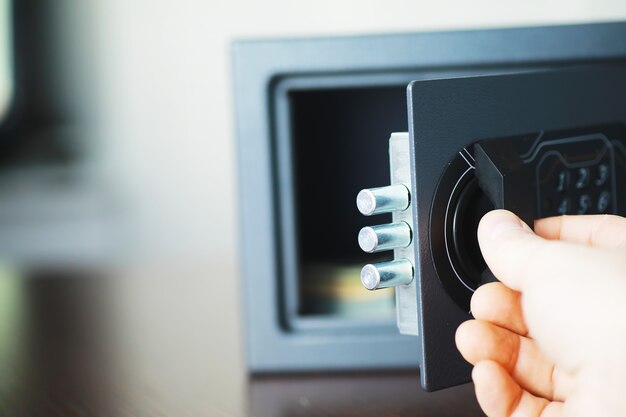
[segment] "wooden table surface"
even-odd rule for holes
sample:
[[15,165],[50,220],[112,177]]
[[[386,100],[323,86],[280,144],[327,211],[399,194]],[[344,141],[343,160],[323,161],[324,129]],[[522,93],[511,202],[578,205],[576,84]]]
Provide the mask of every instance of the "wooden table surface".
[[432,393],[424,393],[419,387],[419,375],[415,372],[395,372],[249,376],[244,369],[241,345],[242,332],[236,307],[224,304],[226,295],[217,293],[209,277],[216,269],[187,268],[130,269],[95,273],[83,270],[32,273],[26,278],[5,273],[0,279],[0,416],[79,416],[150,417],[154,416],[189,417],[253,416],[259,417],[340,416],[378,417],[393,416],[482,416],[474,397],[472,385],[467,385]]

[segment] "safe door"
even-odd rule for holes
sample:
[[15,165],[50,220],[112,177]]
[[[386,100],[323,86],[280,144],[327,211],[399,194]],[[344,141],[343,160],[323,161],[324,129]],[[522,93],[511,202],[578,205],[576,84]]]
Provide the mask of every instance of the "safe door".
[[409,131],[392,133],[389,144],[391,186],[362,190],[357,197],[357,206],[362,214],[372,216],[382,213],[392,213],[392,222],[364,227],[358,235],[359,246],[366,252],[393,251],[393,260],[365,265],[361,273],[362,284],[369,290],[395,286],[398,329],[401,333],[415,336],[415,350],[419,353],[421,382],[424,389],[432,391],[469,381],[471,367],[456,349],[454,339],[456,329],[463,321],[471,319],[470,299],[477,287],[495,279],[482,258],[476,236],[478,222],[485,213],[495,208],[504,208],[515,212],[532,227],[535,219],[552,216],[603,213],[626,215],[626,64],[614,63],[497,75],[414,81],[407,87]]

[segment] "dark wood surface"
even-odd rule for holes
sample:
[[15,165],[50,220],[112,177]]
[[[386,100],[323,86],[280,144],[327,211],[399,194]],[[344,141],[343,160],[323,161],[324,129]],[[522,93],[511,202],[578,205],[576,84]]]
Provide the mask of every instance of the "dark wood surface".
[[201,268],[187,270],[159,268],[98,273],[82,271],[33,273],[27,278],[5,272],[0,279],[0,416],[79,416],[150,417],[154,416],[191,417],[251,416],[258,417],[339,416],[379,417],[392,416],[453,416],[458,417],[483,416],[476,403],[471,384],[433,393],[425,393],[419,387],[419,375],[415,372],[339,373],[298,375],[248,376],[244,368],[237,308],[226,302],[233,297],[217,293],[207,271]]
[[432,393],[423,392],[419,386],[419,375],[415,373],[392,372],[394,373],[340,375],[322,375],[271,377],[254,378],[251,382],[249,396],[249,410],[251,416],[264,417],[335,416],[358,417],[420,417],[441,416],[468,417],[483,416],[475,400],[473,386],[469,384]]

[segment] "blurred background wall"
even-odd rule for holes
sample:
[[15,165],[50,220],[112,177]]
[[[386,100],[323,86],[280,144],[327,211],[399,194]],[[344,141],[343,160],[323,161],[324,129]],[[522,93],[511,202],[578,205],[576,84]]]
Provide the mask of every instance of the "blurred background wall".
[[617,20],[626,18],[626,3],[616,0],[542,1],[507,2],[492,0],[479,0],[470,2],[405,0],[379,1],[346,1],[324,0],[305,2],[281,0],[254,1],[144,0],[96,0],[89,2],[67,2],[78,32],[73,38],[83,38],[85,32],[94,32],[94,45],[87,45],[97,62],[97,81],[102,99],[95,103],[92,97],[86,97],[86,107],[97,109],[96,159],[124,190],[131,206],[128,222],[133,251],[142,256],[157,257],[189,257],[212,263],[233,263],[236,257],[237,227],[237,190],[233,125],[229,45],[232,40],[242,38],[376,33]]

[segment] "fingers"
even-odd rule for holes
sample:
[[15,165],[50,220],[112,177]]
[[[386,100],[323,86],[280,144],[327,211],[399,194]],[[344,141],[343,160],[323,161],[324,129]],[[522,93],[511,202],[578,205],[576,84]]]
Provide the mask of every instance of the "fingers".
[[542,219],[535,222],[534,229],[536,234],[547,239],[555,240],[559,240],[599,247],[615,247],[625,243],[626,239],[626,219],[618,216],[610,215],[588,215],[584,216],[561,216]]
[[501,283],[491,283],[480,286],[474,293],[471,300],[471,307],[472,315],[477,319],[491,322],[498,326],[524,336],[529,332],[522,314],[521,303],[521,294],[508,288]]
[[476,364],[472,373],[472,378],[475,384],[476,396],[481,407],[488,417],[506,417],[510,416],[523,417],[559,417],[563,415],[562,408],[562,403],[550,402],[545,399],[536,397],[521,388],[511,377],[502,366],[492,361],[482,361]]
[[548,240],[538,236],[513,213],[503,210],[495,210],[483,216],[478,229],[478,238],[482,253],[487,263],[494,275],[510,288],[522,292],[522,286],[533,281],[537,281],[542,283],[555,277],[566,275],[570,272],[575,277],[587,272],[592,274],[597,266],[597,259],[588,247],[560,241]]
[[[501,283],[491,283],[481,286],[474,294],[471,301],[472,314],[476,319],[492,323],[496,326],[523,336],[528,336],[528,330],[523,315],[521,305],[521,294],[508,288]],[[545,393],[552,390],[551,398],[561,399],[565,398],[567,394],[573,390],[573,380],[569,374],[555,370],[552,375],[553,387],[544,389]],[[521,343],[515,370],[526,379],[534,378],[532,369],[542,370],[541,366],[529,366],[524,362],[536,355],[531,351],[522,351],[525,345]],[[492,356],[488,355],[482,357],[476,357],[474,363],[486,359],[496,359]],[[536,391],[530,383],[523,386],[533,392],[542,393],[541,389]],[[549,363],[543,367],[544,370],[553,365]],[[549,384],[548,377],[544,377],[544,383]],[[533,341],[532,350],[537,350],[536,346]],[[483,336],[473,336],[479,338]],[[546,356],[541,353],[541,357]]]
[[456,338],[457,345],[464,358],[470,363],[475,364],[485,360],[494,361],[504,368],[521,387],[533,394],[552,400],[563,400],[566,394],[561,387],[565,384],[561,381],[555,380],[553,374],[554,364],[545,357],[536,344],[534,340],[524,337],[490,323],[478,320],[471,320],[462,324],[457,331]]

